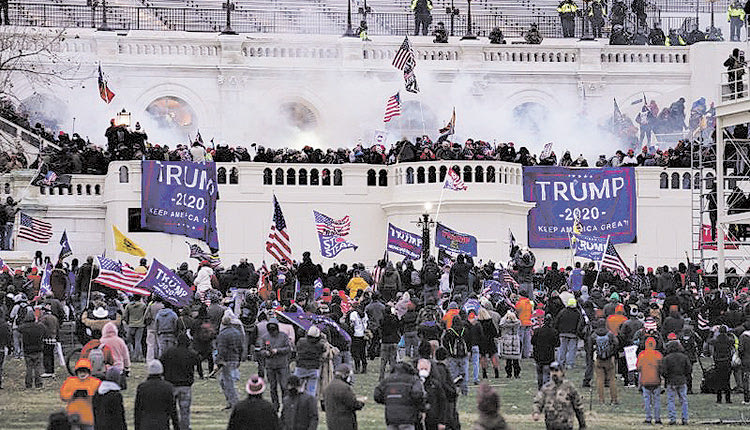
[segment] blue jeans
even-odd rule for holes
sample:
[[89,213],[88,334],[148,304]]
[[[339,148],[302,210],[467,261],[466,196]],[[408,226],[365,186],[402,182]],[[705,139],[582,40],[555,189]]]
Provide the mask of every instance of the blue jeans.
[[519,334],[520,338],[521,346],[522,358],[528,358],[531,356],[532,348],[531,342],[532,330],[532,326],[521,326]]
[[191,386],[175,386],[173,390],[174,396],[178,407],[179,417],[179,426],[181,430],[190,430],[191,426],[190,419],[190,410],[192,398]]
[[462,379],[460,383],[460,389],[463,394],[466,395],[468,394],[468,357],[464,357],[460,358],[449,357],[448,362],[448,366],[452,379],[455,380],[460,376]]
[[238,366],[239,368],[239,362],[225,362],[219,374],[219,383],[227,402],[229,406],[234,407],[238,401],[238,394],[234,383],[239,380],[240,376]]
[[480,357],[479,347],[480,346],[476,345],[471,347],[471,356],[473,372],[473,381],[479,383]]
[[686,421],[688,420],[688,408],[687,387],[686,383],[678,386],[672,385],[667,385],[667,395],[668,413],[670,422],[676,421],[675,397],[678,396],[682,407],[682,419]]
[[142,341],[145,328],[143,327],[128,327],[127,334],[127,340],[131,355],[133,360],[138,361],[144,358],[142,345]]
[[562,365],[567,369],[572,369],[575,365],[575,356],[578,342],[578,338],[574,335],[566,335],[559,335],[560,344],[557,357],[558,363]]
[[645,418],[648,422],[652,420],[652,409],[653,411],[653,418],[657,421],[661,421],[660,414],[660,402],[661,386],[651,387],[647,387],[643,386],[642,391],[644,402],[645,414]]
[[307,393],[315,398],[316,394],[317,388],[320,371],[319,369],[309,369],[297,367],[294,373],[301,381],[305,383],[305,388]]
[[547,364],[541,364],[537,363],[536,365],[538,390],[540,390],[542,386],[548,382],[550,378],[550,366]]

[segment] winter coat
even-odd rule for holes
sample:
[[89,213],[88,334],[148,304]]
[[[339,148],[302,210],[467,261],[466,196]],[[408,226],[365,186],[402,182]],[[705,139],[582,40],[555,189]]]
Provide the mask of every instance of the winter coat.
[[521,359],[521,346],[519,333],[520,331],[520,322],[517,320],[511,320],[505,317],[503,317],[500,322],[500,331],[501,335],[500,342],[500,349],[501,357],[505,359]]
[[173,394],[173,385],[157,375],[150,375],[145,381],[138,385],[136,394],[134,410],[135,422],[135,430],[168,430],[170,419],[174,429],[178,429],[179,427],[175,401]]
[[555,348],[560,345],[560,340],[557,331],[549,325],[545,325],[533,332],[531,342],[533,349],[532,355],[537,364],[548,365],[554,361],[555,361]]
[[667,354],[661,362],[660,373],[664,378],[667,385],[679,386],[680,385],[686,384],[687,379],[686,378],[692,371],[692,366],[689,359],[684,353],[680,351],[679,343],[674,341],[667,344],[666,349]]
[[[228,362],[240,362],[243,349],[244,334],[234,326],[226,326],[219,334],[216,339],[216,351],[217,349],[216,360],[217,364],[222,364]],[[279,336],[287,337],[283,333],[279,333]]]
[[322,357],[325,350],[323,342],[318,336],[318,338],[304,337],[299,340],[297,344],[297,367],[305,369],[320,369],[322,362]]
[[123,320],[129,327],[137,328],[141,328],[145,326],[144,320],[146,308],[146,304],[139,300],[137,301],[128,303],[125,307],[124,311]]
[[248,398],[237,403],[232,411],[227,428],[227,430],[281,430],[282,428],[274,407],[271,403],[258,396],[249,396]]
[[179,344],[171,348],[161,354],[160,360],[163,365],[165,380],[177,387],[188,387],[193,385],[194,381],[194,376],[195,366],[200,362],[197,354],[187,347]]
[[283,407],[281,416],[281,420],[284,430],[316,430],[318,426],[318,412],[316,399],[311,395],[304,393],[291,393],[283,398]]
[[328,430],[358,430],[356,412],[364,407],[364,403],[357,399],[351,386],[341,379],[336,376],[331,382],[325,390],[324,399],[327,426]]
[[125,369],[129,369],[131,364],[128,346],[118,334],[117,326],[113,323],[109,322],[102,328],[102,335],[100,339],[101,343],[109,347],[112,352],[114,363],[115,366],[122,370]]
[[374,391],[374,400],[378,403],[385,405],[385,420],[387,425],[399,425],[416,423],[419,419],[419,413],[425,409],[424,389],[418,376],[413,373],[413,368],[405,364],[399,363],[394,366],[392,372],[377,385]]
[[659,372],[660,365],[663,358],[662,354],[656,350],[647,348],[638,355],[636,365],[640,375],[640,385],[647,387],[658,387],[661,383],[661,378]]
[[93,398],[94,422],[94,430],[126,430],[127,428],[123,403],[123,399],[120,386],[116,383],[111,381],[102,381]]
[[750,330],[745,330],[739,337],[738,352],[742,362],[742,366],[745,372],[750,371]]

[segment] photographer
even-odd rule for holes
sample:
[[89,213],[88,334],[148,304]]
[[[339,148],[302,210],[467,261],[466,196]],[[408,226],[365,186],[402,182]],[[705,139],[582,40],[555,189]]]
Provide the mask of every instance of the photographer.
[[740,51],[738,48],[734,48],[731,56],[722,64],[727,68],[728,74],[728,79],[730,91],[730,100],[737,98],[742,98],[744,95],[744,85],[742,79],[745,73],[746,62],[744,56],[744,51]]

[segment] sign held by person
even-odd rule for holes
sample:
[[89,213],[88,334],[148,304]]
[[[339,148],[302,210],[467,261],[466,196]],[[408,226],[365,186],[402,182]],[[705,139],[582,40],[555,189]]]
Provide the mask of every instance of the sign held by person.
[[477,257],[477,238],[471,235],[453,230],[439,223],[437,223],[435,235],[435,246],[454,253],[469,255],[473,257]]
[[417,260],[421,259],[423,242],[421,236],[409,232],[396,227],[389,223],[388,230],[387,250],[407,257],[412,260]]

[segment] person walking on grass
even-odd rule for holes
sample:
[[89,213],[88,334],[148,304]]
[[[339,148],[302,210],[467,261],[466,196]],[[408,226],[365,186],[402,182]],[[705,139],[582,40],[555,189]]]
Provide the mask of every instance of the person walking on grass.
[[572,430],[574,425],[574,419],[577,419],[580,430],[586,429],[586,425],[582,399],[572,384],[564,378],[564,367],[556,362],[552,362],[550,366],[550,381],[539,390],[534,399],[532,419],[537,422],[543,413],[547,429],[554,430]]

